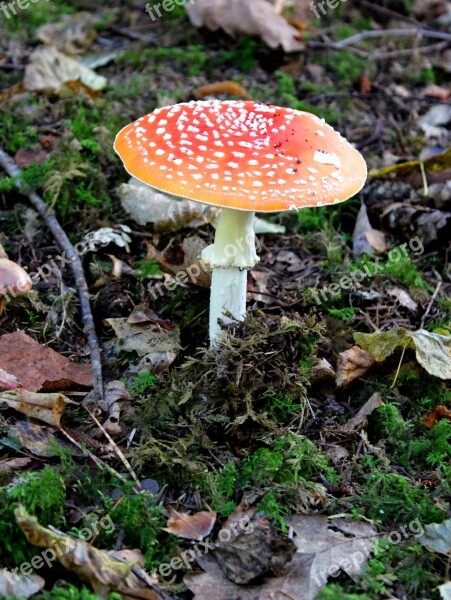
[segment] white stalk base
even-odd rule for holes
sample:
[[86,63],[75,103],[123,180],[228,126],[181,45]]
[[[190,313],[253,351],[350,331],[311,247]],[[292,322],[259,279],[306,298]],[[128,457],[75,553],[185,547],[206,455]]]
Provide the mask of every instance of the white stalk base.
[[[218,320],[221,319],[226,323],[230,323],[234,320],[241,321],[245,318],[246,310],[247,270],[233,267],[231,268],[215,268],[212,273],[211,297],[210,302],[210,319],[209,323],[210,339],[211,345],[214,346],[218,341],[222,332]],[[232,317],[224,316],[224,310],[231,314]]]

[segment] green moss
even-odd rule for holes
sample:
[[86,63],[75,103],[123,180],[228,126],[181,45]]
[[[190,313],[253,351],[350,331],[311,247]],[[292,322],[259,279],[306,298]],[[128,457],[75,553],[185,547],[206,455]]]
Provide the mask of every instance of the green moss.
[[251,72],[258,64],[257,53],[261,51],[263,47],[260,42],[248,36],[240,36],[240,38],[234,43],[230,49],[222,50],[219,54],[219,62],[232,66],[243,72]]
[[18,475],[10,484],[0,488],[0,556],[4,564],[8,566],[14,566],[26,561],[35,554],[35,550],[26,540],[24,535],[16,523],[14,515],[14,508],[20,503],[44,525],[51,524],[56,527],[62,526],[64,522],[64,503],[66,495],[66,489],[64,481],[58,471],[50,467],[46,467],[40,471]]
[[409,258],[403,258],[397,262],[387,262],[384,271],[384,275],[388,275],[394,278],[399,282],[407,287],[411,287],[420,289],[429,292],[433,291],[430,285],[424,281],[422,274]]
[[129,389],[132,394],[141,396],[149,392],[157,380],[156,376],[148,372],[143,372],[138,374],[131,384],[129,385]]
[[450,464],[451,460],[451,422],[445,419],[438,422],[433,428],[428,430],[421,438],[413,440],[411,444],[412,458],[417,462],[419,462],[429,468],[444,468]]
[[137,262],[136,266],[138,271],[138,274],[141,279],[145,279],[156,275],[160,275],[162,272],[156,260],[152,259],[145,258]]
[[373,600],[369,596],[365,594],[353,593],[349,593],[339,584],[334,583],[327,585],[321,590],[316,597],[316,600]]
[[327,308],[327,312],[334,318],[344,321],[346,323],[351,323],[354,321],[356,313],[356,309],[352,307],[346,307],[344,308]]
[[14,155],[20,148],[27,148],[38,141],[38,136],[36,131],[32,125],[32,119],[23,114],[3,114],[0,120],[0,138],[2,141],[2,145],[6,152]]

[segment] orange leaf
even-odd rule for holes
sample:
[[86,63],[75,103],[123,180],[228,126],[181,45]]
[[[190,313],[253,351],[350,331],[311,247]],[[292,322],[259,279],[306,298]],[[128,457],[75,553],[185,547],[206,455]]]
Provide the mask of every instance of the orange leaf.
[[163,530],[180,537],[192,540],[201,540],[210,534],[216,521],[216,513],[204,511],[191,515],[176,510],[172,507],[168,506],[169,517],[166,528]]

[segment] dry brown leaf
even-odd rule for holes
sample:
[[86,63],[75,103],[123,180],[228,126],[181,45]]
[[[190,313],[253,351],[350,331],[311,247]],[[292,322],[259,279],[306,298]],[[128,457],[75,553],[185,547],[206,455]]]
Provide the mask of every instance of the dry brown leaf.
[[129,183],[120,185],[117,190],[122,206],[132,219],[140,225],[153,224],[156,232],[173,232],[186,227],[195,228],[207,223],[211,223],[219,216],[220,209],[215,207],[188,200],[178,199],[155,190],[149,186],[131,177]]
[[65,407],[69,403],[76,404],[62,394],[56,393],[34,393],[24,389],[13,390],[0,393],[0,402],[6,402],[10,408],[13,408],[19,412],[28,416],[44,422],[53,427],[60,427],[60,423]]
[[72,82],[79,82],[91,90],[98,91],[102,90],[107,84],[107,80],[103,77],[98,75],[92,70],[84,66],[76,60],[60,52],[52,46],[46,47],[39,47],[31,54],[29,63],[25,69],[24,84],[26,89],[30,91],[36,91],[58,93],[62,90],[65,84]]
[[[17,458],[5,459],[0,459],[0,475],[3,474],[18,470],[26,466],[31,462],[31,458],[23,457],[25,458],[15,457]],[[1,596],[1,591],[0,594]]]
[[371,254],[384,252],[387,248],[387,246],[384,233],[373,228],[369,220],[366,205],[362,203],[358,214],[352,238],[353,246],[353,255],[356,260],[364,254]]
[[378,408],[384,404],[382,396],[380,393],[376,392],[369,399],[361,408],[356,415],[339,428],[341,431],[349,433],[354,431],[366,423],[368,417]]
[[[97,549],[85,541],[56,533],[40,525],[35,517],[30,516],[23,507],[19,506],[15,511],[16,521],[31,544],[39,547],[52,549],[59,562],[67,569],[74,572],[81,580],[87,582],[92,586],[98,597],[107,599],[111,590],[123,587],[132,588],[131,581],[127,578],[132,576],[131,569],[135,566],[133,562],[121,562],[112,558],[108,552]],[[133,582],[137,577],[133,575]]]
[[248,94],[245,88],[239,84],[233,81],[223,81],[205,85],[196,89],[195,91],[195,95],[200,98],[204,98],[208,96],[229,95],[235,96],[243,98],[248,98]]
[[37,575],[28,575],[16,574],[4,569],[0,569],[0,598],[23,598],[27,599],[33,596],[43,589],[45,582],[43,578]]
[[46,162],[49,156],[47,152],[43,150],[41,146],[35,146],[32,148],[20,148],[14,157],[14,161],[19,168],[23,169],[31,165],[38,164],[42,164]]
[[204,26],[211,30],[222,29],[231,36],[244,35],[259,36],[271,48],[282,46],[285,52],[296,52],[301,51],[305,48],[305,44],[300,38],[298,31],[293,27],[280,15],[276,11],[274,6],[264,0],[210,0],[196,0],[196,3],[188,3],[184,4],[192,24],[196,27]]
[[0,369],[0,390],[6,389],[7,390],[13,390],[19,388],[21,384],[20,383],[15,376],[6,372],[2,369]]
[[71,54],[78,54],[83,52],[91,46],[97,36],[95,25],[99,20],[93,13],[83,12],[70,15],[62,15],[60,21],[46,24],[38,28],[36,32],[37,39],[46,44],[55,46],[59,50]]
[[50,458],[58,455],[58,443],[56,437],[56,429],[31,423],[28,421],[16,421],[14,425],[9,429],[8,434],[12,439],[17,439],[22,446],[37,456],[42,457]]
[[48,391],[66,389],[75,386],[90,387],[92,378],[91,366],[87,364],[76,364],[54,351],[40,344],[21,330],[13,333],[0,336],[0,368],[8,374],[16,377],[21,386],[29,391]]
[[422,421],[423,424],[430,429],[436,426],[438,422],[442,419],[446,419],[451,420],[451,410],[445,406],[439,405],[434,408]]
[[418,303],[413,300],[408,292],[398,287],[387,288],[387,293],[398,300],[400,304],[415,313],[418,309]]
[[164,330],[157,325],[141,324],[130,324],[127,318],[119,318],[117,319],[106,319],[105,322],[112,327],[119,341],[119,345],[122,350],[129,352],[133,351],[142,357],[152,353],[172,352],[176,355],[180,348],[180,336],[178,328],[171,331]]
[[178,511],[168,504],[167,508],[169,515],[166,528],[162,529],[179,537],[191,540],[201,540],[210,535],[216,521],[216,513],[204,511],[199,512],[192,515]]
[[357,346],[353,346],[353,347],[339,354],[337,366],[337,370],[336,383],[339,388],[345,387],[358,378],[363,377],[376,362],[374,358],[368,353]]

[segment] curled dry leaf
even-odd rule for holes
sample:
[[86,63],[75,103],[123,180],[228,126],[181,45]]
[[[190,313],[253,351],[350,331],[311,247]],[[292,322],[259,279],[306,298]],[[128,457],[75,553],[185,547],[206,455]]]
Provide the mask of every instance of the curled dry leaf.
[[16,421],[14,426],[10,427],[8,433],[9,437],[19,442],[19,444],[37,456],[48,458],[58,456],[58,445],[62,445],[57,441],[56,434],[57,430],[53,428],[42,426],[26,421]]
[[372,355],[357,346],[354,346],[349,349],[341,353],[338,358],[336,381],[338,387],[341,388],[348,386],[352,382],[357,379],[364,376],[375,363],[375,360]]
[[202,511],[192,515],[178,511],[168,504],[167,508],[169,515],[167,525],[163,530],[179,537],[191,540],[201,540],[210,535],[216,521],[216,513],[207,511]]
[[46,44],[55,46],[59,50],[71,54],[78,54],[83,52],[88,49],[95,40],[97,36],[95,25],[99,20],[94,14],[86,12],[81,12],[71,15],[62,15],[60,21],[46,24],[38,28],[36,32],[37,39]]
[[[18,458],[4,459],[0,459],[0,475],[18,470],[26,466],[31,462],[31,458],[26,457],[22,458],[16,457]],[[1,591],[0,594],[1,597]]]
[[92,70],[84,66],[74,59],[60,52],[55,47],[49,46],[37,48],[31,55],[29,64],[25,68],[24,84],[26,89],[30,91],[36,91],[57,93],[61,92],[64,85],[74,82],[78,82],[87,88],[96,91],[102,90],[107,85],[107,80],[103,77],[98,75]]
[[[122,428],[120,422],[122,414],[128,407],[131,401],[131,397],[125,385],[122,381],[110,381],[104,385],[104,396],[100,404],[100,408],[107,414],[107,418],[103,425],[106,431],[114,438],[122,434]],[[99,404],[94,392],[90,392],[85,398],[82,403],[83,406],[93,411]]]
[[387,248],[387,246],[384,233],[373,228],[369,220],[366,205],[362,203],[358,214],[352,238],[353,246],[353,255],[356,260],[365,254],[383,253]]
[[418,303],[414,301],[408,293],[404,290],[398,287],[387,288],[387,293],[391,296],[397,299],[401,305],[407,308],[413,312],[416,312],[418,309]]
[[451,410],[444,406],[440,405],[434,408],[422,421],[425,426],[431,429],[431,428],[435,427],[440,420],[445,419],[451,420]]
[[115,559],[106,551],[97,549],[83,540],[78,540],[63,534],[56,533],[40,525],[36,518],[29,515],[23,507],[19,506],[15,511],[16,521],[30,543],[39,547],[52,549],[59,562],[67,569],[74,572],[79,578],[92,586],[99,598],[107,598],[111,590],[118,590],[122,587],[130,587],[128,578],[135,563],[131,562],[121,562]]
[[269,47],[274,48],[281,46],[285,52],[296,52],[305,49],[305,43],[300,39],[298,31],[293,27],[280,15],[276,11],[274,6],[264,0],[219,0],[196,0],[196,3],[186,3],[185,6],[192,24],[196,27],[204,26],[211,30],[222,29],[231,36],[243,35],[260,36]]
[[65,407],[69,403],[76,404],[62,394],[56,393],[35,393],[22,389],[12,391],[7,391],[0,394],[0,402],[6,402],[8,406],[30,417],[44,422],[53,427],[60,427],[60,423]]
[[37,575],[23,575],[19,573],[13,573],[5,569],[0,569],[0,598],[23,598],[27,599],[33,596],[43,589],[45,582],[43,578]]
[[178,199],[157,191],[133,178],[128,183],[120,185],[117,190],[122,206],[135,222],[141,225],[153,224],[156,232],[170,232],[177,231],[186,227],[193,228],[204,224],[213,222],[219,214],[220,210],[216,207],[203,204],[194,201]]
[[66,389],[76,386],[90,387],[92,379],[91,365],[87,364],[76,364],[54,351],[40,344],[21,330],[13,333],[0,336],[0,369],[17,379],[21,387],[31,391],[48,391]]
[[344,425],[339,428],[341,431],[349,433],[354,431],[366,423],[368,417],[378,408],[384,404],[382,396],[380,393],[376,392],[369,399],[358,412],[354,417],[347,421]]

